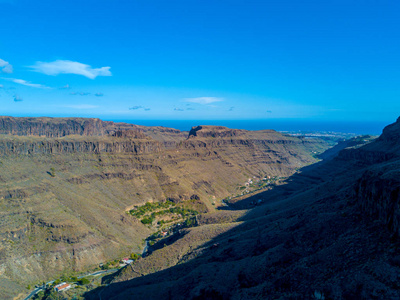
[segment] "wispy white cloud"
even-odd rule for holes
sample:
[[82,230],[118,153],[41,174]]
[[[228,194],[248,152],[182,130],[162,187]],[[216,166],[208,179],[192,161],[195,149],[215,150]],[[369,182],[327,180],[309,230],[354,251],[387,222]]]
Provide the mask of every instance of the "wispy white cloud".
[[91,94],[90,92],[71,92],[68,94],[73,95],[87,96]]
[[130,109],[128,110],[138,110],[143,109],[145,111],[150,111],[151,109],[147,107],[141,106],[133,106],[128,108]]
[[79,62],[72,61],[66,60],[58,60],[51,62],[42,62],[38,61],[34,66],[30,66],[34,71],[48,75],[71,74],[81,75],[94,80],[97,76],[112,76],[112,73],[110,71],[110,67],[93,68],[89,65],[83,64]]
[[184,111],[184,109],[178,108],[174,108],[174,111]]
[[46,85],[32,83],[28,81],[22,79],[10,78],[5,78],[3,77],[1,78],[18,84],[20,84],[26,86],[37,88],[47,89],[51,89],[49,87],[45,86]]
[[14,102],[20,102],[24,100],[18,95],[14,95]]
[[130,107],[129,110],[135,110],[143,108],[143,106],[132,106],[134,107]]
[[98,108],[99,106],[84,104],[80,104],[76,105],[69,105],[63,106],[67,108],[80,109],[91,109]]
[[58,88],[61,89],[70,89],[70,85],[68,84],[65,85],[65,86]]
[[13,71],[13,66],[8,62],[2,59],[0,59],[0,72],[7,73],[12,73]]
[[224,99],[216,97],[198,97],[196,98],[186,98],[185,101],[188,102],[200,104],[205,105],[217,102],[220,102],[224,100]]

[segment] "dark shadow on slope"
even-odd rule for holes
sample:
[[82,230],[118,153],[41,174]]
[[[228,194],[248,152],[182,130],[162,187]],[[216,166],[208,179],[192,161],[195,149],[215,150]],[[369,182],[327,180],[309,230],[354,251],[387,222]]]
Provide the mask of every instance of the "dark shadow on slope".
[[113,273],[106,275],[102,277],[101,282],[103,285],[107,285],[111,283],[114,279],[120,275],[123,269],[119,269],[119,270]]
[[318,158],[322,159],[321,161],[304,167],[284,181],[282,185],[273,185],[268,190],[252,195],[245,196],[240,197],[238,201],[232,201],[226,206],[218,208],[221,210],[236,210],[251,209],[269,202],[272,201],[278,197],[287,197],[303,189],[309,189],[316,185],[329,181],[339,174],[344,174],[347,170],[347,166],[341,167],[337,164],[337,160],[334,160],[341,151],[349,147],[356,148],[367,144],[374,140],[376,137],[367,135],[365,136],[361,136],[340,142],[335,146],[318,155]]
[[149,245],[149,250],[146,256],[151,255],[151,253],[157,250],[170,245],[174,243],[178,240],[184,237],[187,233],[188,232],[183,230],[179,230],[175,232],[175,233],[168,237],[162,239],[156,242],[154,245],[150,246]]

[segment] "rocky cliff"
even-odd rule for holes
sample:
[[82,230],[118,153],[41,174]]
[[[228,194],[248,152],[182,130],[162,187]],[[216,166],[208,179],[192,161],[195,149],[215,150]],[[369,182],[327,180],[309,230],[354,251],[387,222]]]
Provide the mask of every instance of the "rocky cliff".
[[34,136],[57,137],[62,137],[68,135],[100,136],[109,134],[114,128],[112,128],[113,122],[105,122],[98,119],[74,118],[48,118],[44,117],[40,118],[18,118],[1,116],[0,119],[0,134],[7,134],[23,136]]
[[136,139],[139,131],[154,139],[163,142],[175,143],[187,138],[187,132],[182,132],[176,129],[160,127],[149,127],[125,123],[118,123],[91,118],[56,118],[44,117],[36,118],[0,116],[0,134],[19,136],[36,136],[52,138],[58,138],[70,135],[91,136],[104,136],[120,134],[129,131],[131,136],[133,132],[136,132]]
[[391,164],[390,167],[386,167],[373,170],[366,171],[358,181],[355,187],[355,194],[356,200],[362,211],[371,218],[377,220],[382,221],[389,230],[400,237],[400,182],[399,178],[400,172],[400,163],[399,161],[394,164],[396,165]]
[[216,137],[220,138],[227,137],[232,137],[240,135],[244,135],[246,131],[243,130],[231,129],[221,126],[195,126],[197,127],[192,127],[189,133],[189,138],[196,137],[201,137],[205,138],[210,137]]
[[126,153],[139,154],[160,152],[164,148],[162,143],[153,140],[147,139],[140,140],[140,139],[106,138],[101,139],[88,137],[84,140],[80,138],[61,138],[51,139],[31,138],[17,139],[6,136],[0,139],[0,156],[17,155],[32,155],[47,154],[100,153]]

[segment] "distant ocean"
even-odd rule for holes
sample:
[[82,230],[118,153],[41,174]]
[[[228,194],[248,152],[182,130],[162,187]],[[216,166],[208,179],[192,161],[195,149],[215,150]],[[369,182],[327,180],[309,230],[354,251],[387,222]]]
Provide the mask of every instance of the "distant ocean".
[[378,135],[382,133],[383,128],[393,122],[374,121],[366,122],[349,122],[317,121],[295,120],[122,120],[110,119],[110,121],[119,122],[123,122],[146,126],[160,126],[174,128],[183,131],[189,131],[193,126],[202,125],[215,125],[238,129],[254,130],[271,129],[278,131],[289,131],[293,132],[298,131],[306,131],[335,132],[361,134],[367,134]]

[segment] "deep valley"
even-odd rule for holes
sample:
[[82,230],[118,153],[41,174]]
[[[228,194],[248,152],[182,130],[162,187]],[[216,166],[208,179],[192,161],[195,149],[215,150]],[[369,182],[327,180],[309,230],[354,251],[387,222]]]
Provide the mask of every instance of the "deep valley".
[[[281,134],[272,130],[256,131],[237,130],[214,126],[195,126],[188,132],[158,127],[145,127],[122,123],[103,122],[97,119],[17,118],[0,117],[0,196],[1,214],[0,279],[2,298],[9,298],[25,293],[27,284],[32,286],[65,274],[73,274],[94,268],[100,264],[135,253],[141,253],[144,247],[144,240],[153,234],[196,215],[198,222],[207,222],[207,214],[225,213],[228,220],[235,219],[237,212],[224,211],[230,198],[239,199],[253,190],[269,189],[280,184],[300,168],[318,161],[317,156],[332,145],[333,141],[295,137]],[[174,212],[168,212],[160,225],[159,218],[144,222],[142,217],[136,217],[128,212],[147,203],[160,203],[167,201],[177,206]],[[231,227],[231,221],[218,225],[211,225],[213,234],[206,234],[207,239],[215,238],[215,233],[223,233]],[[155,265],[153,271],[176,264],[181,258],[172,253],[161,266]],[[178,207],[194,211],[189,215],[185,215]],[[182,247],[180,256],[185,256],[187,252]],[[199,245],[204,243],[204,239],[198,239]]]

